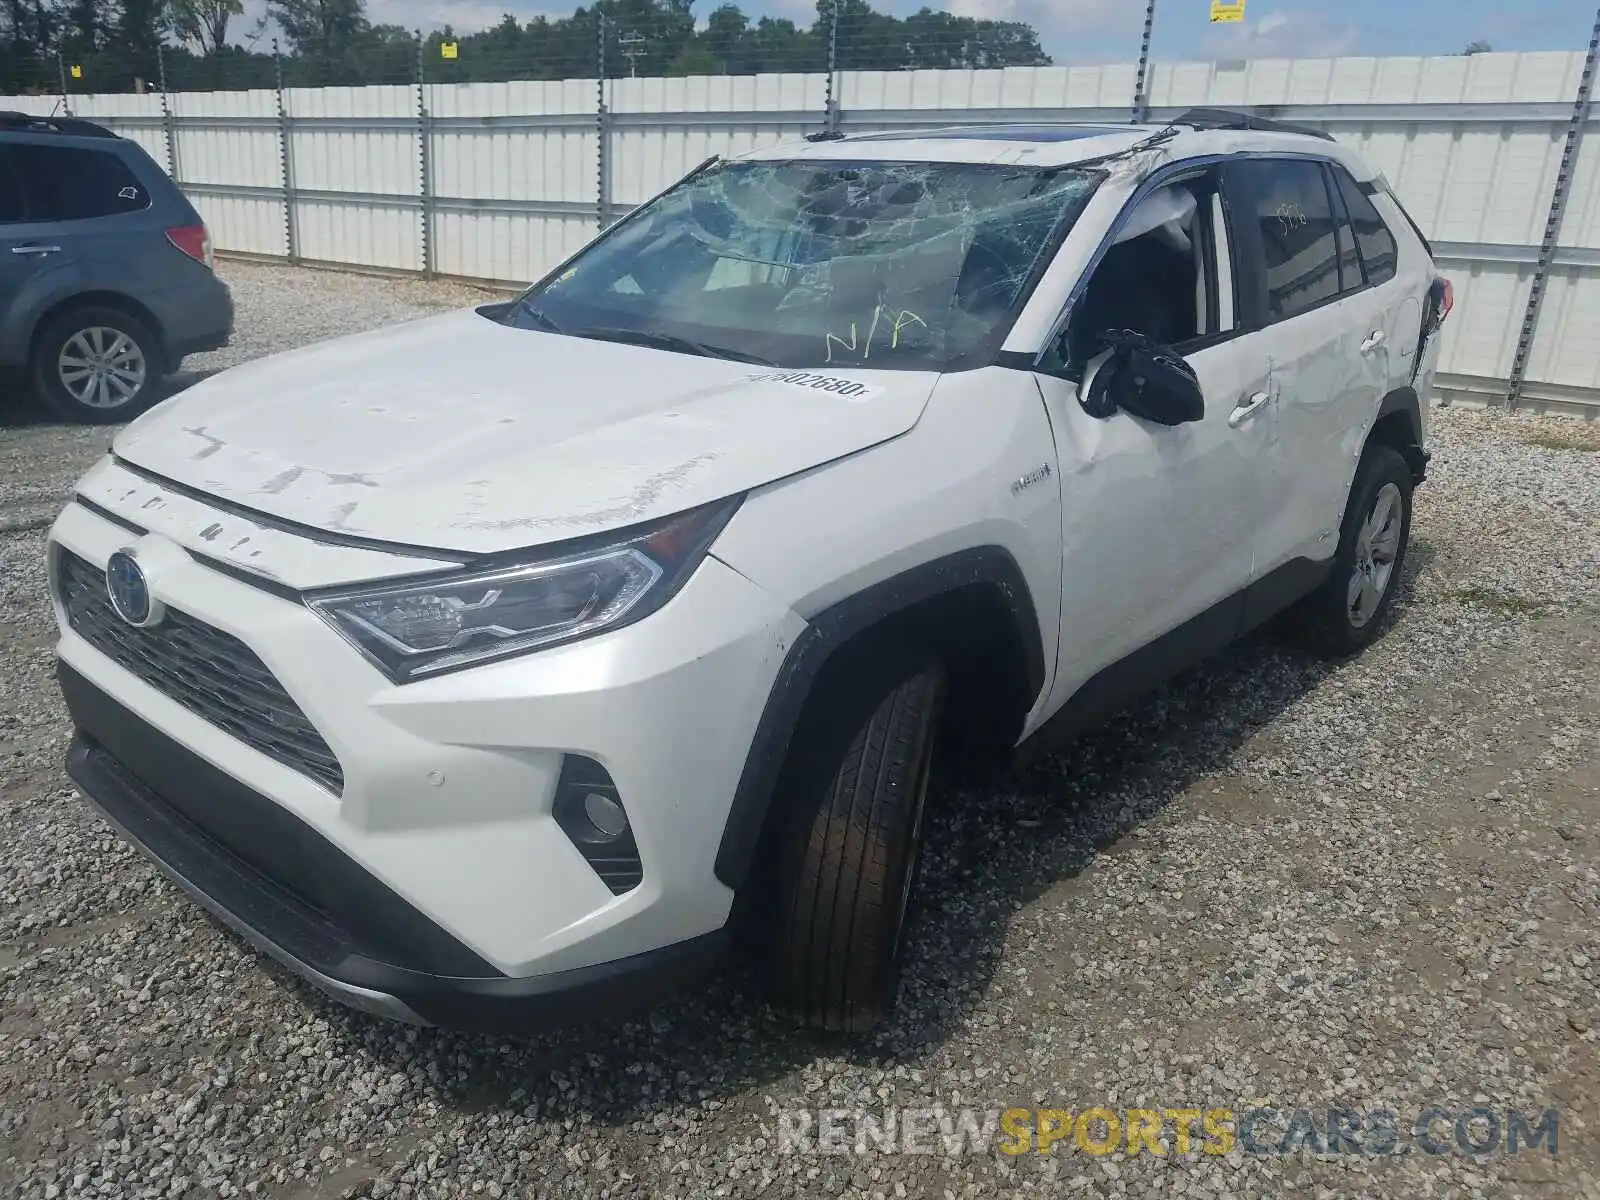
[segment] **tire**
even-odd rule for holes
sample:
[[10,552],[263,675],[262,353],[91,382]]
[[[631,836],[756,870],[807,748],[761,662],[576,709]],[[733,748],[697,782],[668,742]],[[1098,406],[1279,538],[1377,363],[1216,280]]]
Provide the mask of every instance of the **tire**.
[[129,421],[155,403],[163,371],[159,340],[144,323],[117,309],[92,304],[70,309],[51,318],[38,335],[31,371],[37,392],[53,416],[75,423],[105,424]]
[[1379,636],[1400,584],[1409,542],[1414,484],[1411,469],[1400,453],[1388,446],[1374,445],[1367,447],[1356,473],[1341,529],[1333,570],[1325,583],[1303,601],[1295,614],[1298,639],[1309,649],[1325,657],[1340,658],[1359,652]]
[[906,922],[945,693],[944,669],[925,654],[902,647],[877,652],[843,672],[808,705],[774,798],[782,817],[774,853],[775,872],[765,918],[756,931],[762,981],[773,1005],[808,1026],[830,1031],[861,1032],[877,1024],[890,1009],[898,983]]

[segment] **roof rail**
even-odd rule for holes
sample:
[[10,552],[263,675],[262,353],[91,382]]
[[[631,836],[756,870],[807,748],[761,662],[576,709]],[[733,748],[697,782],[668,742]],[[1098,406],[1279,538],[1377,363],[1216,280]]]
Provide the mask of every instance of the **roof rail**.
[[0,131],[39,133],[53,133],[70,136],[79,136],[103,138],[115,138],[119,136],[106,127],[84,119],[64,116],[48,116],[11,111],[0,111]]
[[1191,108],[1173,120],[1172,124],[1189,126],[1196,129],[1231,130],[1244,130],[1302,135],[1329,141],[1335,141],[1332,135],[1321,129],[1272,119],[1240,111],[1216,108]]

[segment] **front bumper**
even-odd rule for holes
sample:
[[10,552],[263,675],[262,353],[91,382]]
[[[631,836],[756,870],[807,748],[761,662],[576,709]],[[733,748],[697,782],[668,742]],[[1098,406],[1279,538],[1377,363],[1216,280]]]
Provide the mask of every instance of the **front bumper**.
[[[722,930],[615,962],[520,979],[501,974],[275,804],[240,784],[101,692],[70,667],[62,665],[57,673],[78,732],[67,757],[68,772],[81,791],[119,831],[187,892],[248,942],[346,1005],[402,1021],[478,1031],[521,1032],[621,1014],[670,992],[713,966],[724,942]],[[275,861],[279,871],[298,853],[308,857],[289,870],[305,878],[333,882],[337,915],[323,911],[262,869]]]
[[[253,582],[206,551],[242,543],[244,532],[185,546],[181,529],[139,530],[122,517],[74,503],[51,533],[58,590],[63,551],[100,570],[114,550],[134,545],[151,568],[151,590],[176,614],[245,643],[335,755],[342,774],[322,783],[274,756],[271,738],[244,739],[152,682],[125,653],[113,658],[58,606],[60,680],[80,733],[68,766],[83,792],[186,888],[258,946],[345,1002],[394,1016],[457,1027],[526,1028],[644,1000],[702,967],[720,943],[733,895],[714,875],[714,861],[754,727],[784,654],[804,623],[736,572],[709,558],[669,604],[636,625],[576,643],[408,685],[392,685],[283,586]],[[643,877],[616,895],[567,834],[554,813],[565,765],[577,757],[604,766],[627,810]],[[311,561],[258,531],[249,540],[279,572]],[[150,505],[139,514],[153,521],[178,507]]]

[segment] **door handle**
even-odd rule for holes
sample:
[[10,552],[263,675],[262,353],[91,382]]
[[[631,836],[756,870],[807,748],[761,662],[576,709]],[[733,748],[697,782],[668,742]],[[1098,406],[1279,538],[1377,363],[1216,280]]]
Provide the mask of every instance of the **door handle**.
[[11,252],[16,255],[29,256],[42,256],[54,253],[60,252],[61,247],[56,245],[49,245],[34,244],[11,247]]
[[1375,330],[1363,342],[1360,347],[1360,352],[1364,355],[1368,355],[1383,345],[1386,340],[1386,333],[1382,330]]
[[1270,393],[1263,391],[1252,394],[1247,400],[1242,401],[1230,414],[1228,420],[1230,427],[1237,428],[1247,420],[1271,399]]

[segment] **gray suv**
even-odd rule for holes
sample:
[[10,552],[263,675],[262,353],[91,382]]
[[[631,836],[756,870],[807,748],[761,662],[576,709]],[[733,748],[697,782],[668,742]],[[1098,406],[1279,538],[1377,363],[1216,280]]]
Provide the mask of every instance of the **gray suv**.
[[91,121],[0,112],[0,372],[24,376],[54,414],[71,421],[106,423],[127,421],[157,400],[162,376],[176,369],[184,355],[225,346],[231,332],[233,308],[228,288],[213,274],[210,236],[199,215],[163,170],[136,144]]

